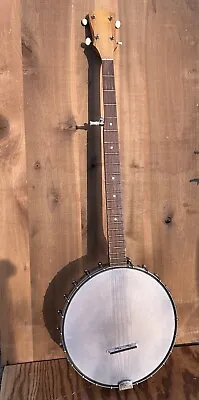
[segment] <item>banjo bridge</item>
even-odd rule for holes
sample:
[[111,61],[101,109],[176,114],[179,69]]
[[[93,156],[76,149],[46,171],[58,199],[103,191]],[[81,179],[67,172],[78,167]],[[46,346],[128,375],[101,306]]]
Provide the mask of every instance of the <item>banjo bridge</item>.
[[122,352],[133,349],[136,349],[138,347],[136,343],[131,343],[129,344],[128,344],[120,346],[114,347],[110,349],[107,350],[107,351],[110,355]]

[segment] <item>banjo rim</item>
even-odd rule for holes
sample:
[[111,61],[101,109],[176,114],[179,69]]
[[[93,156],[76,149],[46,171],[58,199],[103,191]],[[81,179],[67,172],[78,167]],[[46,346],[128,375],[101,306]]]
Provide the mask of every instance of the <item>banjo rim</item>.
[[84,374],[82,372],[73,361],[68,352],[66,343],[64,337],[64,324],[66,313],[71,301],[79,289],[89,280],[95,276],[108,270],[125,268],[130,269],[137,270],[150,276],[158,282],[163,288],[167,294],[170,299],[173,308],[174,314],[174,325],[175,323],[173,338],[170,346],[167,353],[162,361],[151,373],[144,377],[132,383],[133,386],[138,384],[146,380],[154,375],[166,362],[172,352],[174,346],[177,333],[177,329],[178,321],[177,312],[175,304],[171,294],[168,288],[160,279],[157,275],[147,270],[146,266],[134,266],[128,258],[126,266],[110,266],[110,264],[104,264],[90,271],[78,281],[74,288],[72,289],[66,297],[66,302],[63,309],[62,314],[60,325],[61,341],[61,345],[65,354],[67,360],[76,372],[83,378],[89,382],[97,386],[105,388],[113,389],[118,388],[119,384],[115,385],[104,384],[94,380],[90,378]]

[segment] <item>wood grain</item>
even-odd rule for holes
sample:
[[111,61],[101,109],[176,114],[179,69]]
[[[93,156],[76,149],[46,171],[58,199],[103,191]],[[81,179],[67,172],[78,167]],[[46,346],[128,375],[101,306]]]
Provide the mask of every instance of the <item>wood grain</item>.
[[123,400],[195,400],[199,399],[199,346],[176,348],[166,364],[154,377],[130,390],[122,393],[115,390],[101,389],[85,381],[80,377],[66,364],[65,360],[57,360],[42,362],[37,362],[5,367],[3,376],[1,394],[0,400],[41,400],[45,399],[52,400],[63,400],[80,399],[89,400],[93,399],[98,400],[104,399],[115,400],[113,399]]
[[198,203],[199,195],[197,185],[190,183],[190,179],[199,173],[198,157],[192,153],[198,148],[198,125],[199,121],[198,105],[198,18],[199,6],[192,2],[169,1],[165,4],[154,1],[132,3],[128,0],[120,4],[120,16],[125,25],[122,35],[125,46],[121,50],[121,61],[117,71],[120,76],[118,95],[118,112],[120,124],[121,150],[125,195],[125,229],[127,245],[127,253],[135,263],[144,263],[166,283],[174,296],[179,316],[178,342],[182,342],[198,340],[199,332],[199,312],[198,237]]
[[[76,46],[75,37],[80,17],[79,13],[75,15],[72,1],[59,0],[56,4],[53,0],[49,2],[24,0],[22,4],[22,34],[24,62],[24,92],[25,102],[24,106],[27,141],[27,159],[29,202],[29,227],[30,241],[32,312],[33,334],[33,347],[34,359],[53,358],[60,355],[59,348],[50,339],[49,334],[44,324],[42,311],[44,296],[49,283],[60,269],[66,264],[81,257],[82,253],[81,239],[79,161],[79,153],[78,136],[75,131],[77,115],[75,110],[78,90],[76,79]],[[79,41],[78,43],[80,61],[83,56]],[[79,2],[78,8],[82,7],[83,2]],[[79,274],[80,259],[77,270]],[[67,291],[67,282],[64,289]]]
[[[199,285],[198,186],[189,180],[199,177],[199,156],[193,152],[198,150],[199,105],[198,90],[198,27],[199,6],[195,1],[170,0],[166,2],[146,1],[62,0],[21,0],[21,12],[18,0],[2,2],[0,16],[1,36],[0,86],[1,196],[1,291],[3,300],[1,313],[3,363],[10,363],[55,358],[63,356],[58,346],[59,339],[56,329],[58,321],[56,310],[64,305],[63,294],[71,289],[73,279],[78,279],[85,268],[95,267],[98,261],[107,261],[104,184],[100,183],[103,175],[103,163],[100,132],[99,128],[89,128],[87,134],[85,125],[89,119],[96,120],[100,115],[100,63],[92,51],[81,46],[85,38],[85,32],[80,23],[81,18],[96,7],[111,8],[122,21],[121,29],[117,36],[124,44],[115,54],[116,93],[118,108],[122,181],[124,192],[124,222],[127,253],[134,263],[146,264],[150,270],[156,272],[172,291],[179,315],[178,343],[199,340]],[[27,171],[26,177],[24,136],[23,105],[25,116]],[[23,83],[20,50],[21,41],[23,61]],[[27,193],[26,178],[28,186],[28,213],[26,207]],[[30,255],[27,230],[29,225]]]
[[0,305],[1,337],[1,351],[4,364],[16,360],[33,359],[32,346],[32,328],[31,313],[30,280],[27,199],[27,186],[24,125],[23,104],[23,86],[21,44],[20,5],[20,1],[16,0],[0,1],[0,51],[1,55],[0,62],[0,219],[1,223],[0,236],[0,282],[1,301]]

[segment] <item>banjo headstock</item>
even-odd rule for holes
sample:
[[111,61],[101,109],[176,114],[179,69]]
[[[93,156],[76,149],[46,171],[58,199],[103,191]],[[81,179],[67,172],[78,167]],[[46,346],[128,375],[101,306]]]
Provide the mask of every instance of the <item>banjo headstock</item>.
[[122,43],[116,41],[116,29],[120,28],[120,21],[115,19],[115,14],[103,9],[99,9],[91,13],[90,12],[86,19],[85,17],[82,21],[82,25],[86,26],[88,23],[90,33],[90,37],[87,37],[85,42],[87,46],[92,42],[94,46],[100,55],[101,59],[113,59],[113,54],[118,44]]

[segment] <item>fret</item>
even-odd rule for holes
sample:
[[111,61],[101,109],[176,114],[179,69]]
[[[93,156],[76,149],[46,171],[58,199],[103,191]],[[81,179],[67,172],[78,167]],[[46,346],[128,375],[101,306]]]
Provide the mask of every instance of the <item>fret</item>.
[[104,103],[105,106],[109,105],[114,106],[116,106],[116,103],[105,103],[107,104]]
[[105,128],[107,129],[104,128],[104,132],[106,133],[107,132],[118,132],[118,129],[109,129]]
[[[118,256],[118,253],[117,251],[111,251],[111,255],[115,255]],[[123,251],[119,253],[120,254],[124,255],[125,254],[124,249]]]
[[106,155],[119,155],[119,152],[105,152]]
[[110,231],[118,231],[118,229],[116,228],[109,228]]
[[[112,210],[112,207],[107,207],[107,210]],[[117,209],[122,210],[122,207],[117,207]]]
[[119,254],[118,252],[112,252],[111,251],[110,256],[113,261],[114,259],[116,264],[121,264],[120,261],[121,256],[122,258],[126,258],[125,253],[124,251],[122,254],[120,250]]
[[120,177],[120,172],[107,171],[106,174],[107,172],[107,176],[110,174],[116,176],[114,175],[119,175]]
[[117,142],[109,141],[104,141],[104,144],[117,145],[118,143]]
[[111,162],[113,163],[110,163],[110,165],[115,165],[120,166],[120,163],[115,162]]
[[[121,249],[123,247],[119,246],[114,246],[114,249]],[[113,254],[118,254],[116,253],[110,253]]]
[[[117,243],[121,243],[124,244],[124,241],[122,239],[121,241],[117,240]],[[109,240],[111,244],[112,242],[113,244],[115,243],[111,240]]]

